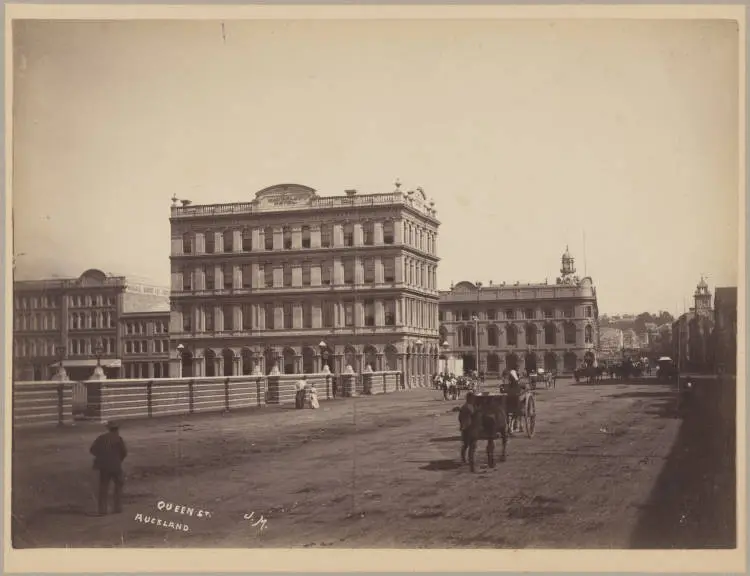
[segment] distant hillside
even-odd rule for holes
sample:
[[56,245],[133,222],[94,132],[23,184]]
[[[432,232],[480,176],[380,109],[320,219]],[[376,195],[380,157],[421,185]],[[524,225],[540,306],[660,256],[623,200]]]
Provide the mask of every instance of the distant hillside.
[[674,322],[674,317],[668,312],[662,310],[655,314],[644,312],[637,315],[629,315],[629,314],[609,316],[605,314],[599,317],[600,326],[617,328],[623,330],[633,329],[637,334],[646,331],[646,325],[651,323],[657,326]]

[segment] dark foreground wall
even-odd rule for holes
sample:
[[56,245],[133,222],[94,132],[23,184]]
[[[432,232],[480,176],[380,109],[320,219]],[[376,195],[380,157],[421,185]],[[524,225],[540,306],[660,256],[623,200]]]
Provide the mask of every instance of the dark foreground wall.
[[632,548],[674,548],[681,549],[736,548],[736,379],[727,375],[720,379],[712,378],[691,379],[695,392],[691,401],[678,407],[676,401],[663,413],[664,417],[683,418],[678,437],[648,502],[644,507],[631,541]]

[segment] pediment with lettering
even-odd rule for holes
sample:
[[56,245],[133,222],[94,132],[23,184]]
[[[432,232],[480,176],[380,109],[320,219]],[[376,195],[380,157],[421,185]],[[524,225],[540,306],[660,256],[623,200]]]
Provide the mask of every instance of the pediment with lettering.
[[316,195],[316,191],[309,187],[296,184],[283,184],[269,187],[257,192],[254,202],[258,208],[265,209],[276,209],[309,206]]

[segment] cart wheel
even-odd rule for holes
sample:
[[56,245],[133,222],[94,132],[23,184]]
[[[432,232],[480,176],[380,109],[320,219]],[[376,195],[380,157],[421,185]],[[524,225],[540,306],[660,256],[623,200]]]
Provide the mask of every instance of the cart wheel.
[[533,396],[530,396],[527,401],[526,406],[524,418],[525,428],[526,433],[529,438],[533,437],[535,430],[536,413],[535,410],[535,401]]

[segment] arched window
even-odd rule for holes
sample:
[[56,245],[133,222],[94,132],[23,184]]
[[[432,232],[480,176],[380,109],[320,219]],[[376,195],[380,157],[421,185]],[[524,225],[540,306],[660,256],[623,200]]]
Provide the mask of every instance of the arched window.
[[518,337],[517,330],[516,326],[512,324],[509,324],[506,329],[507,335],[507,342],[508,346],[517,346],[517,341]]
[[[498,329],[496,325],[490,324],[487,330],[487,334],[488,346],[494,347],[498,346]],[[488,369],[488,371],[494,371]]]
[[566,322],[564,326],[564,337],[566,345],[575,344],[576,342],[576,327],[574,323],[570,322]]
[[556,329],[553,323],[546,323],[544,329],[545,345],[554,345],[556,338]]
[[525,328],[526,344],[530,346],[535,346],[537,343],[537,329],[536,325],[532,324],[527,324]]

